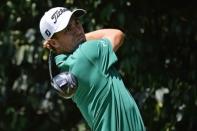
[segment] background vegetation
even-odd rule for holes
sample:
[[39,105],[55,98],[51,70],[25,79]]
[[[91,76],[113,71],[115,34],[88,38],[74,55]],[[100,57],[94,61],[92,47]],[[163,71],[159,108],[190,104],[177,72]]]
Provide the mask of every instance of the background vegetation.
[[117,53],[119,61],[116,65],[123,77],[124,81],[128,88],[135,98],[138,104],[144,120],[147,131],[192,131],[197,130],[197,65],[197,9],[194,1],[162,0],[83,0],[19,0],[15,1],[7,0],[1,0],[0,3],[0,131],[42,131],[48,130],[61,131],[87,131],[89,130],[79,111],[71,100],[64,100],[52,92],[49,82],[49,77],[47,63],[47,56],[48,52],[42,48],[42,44],[43,40],[39,31],[39,21],[44,12],[50,8],[56,6],[65,6],[72,9],[76,7],[86,9],[88,13],[82,20],[86,32],[101,28],[118,28],[124,31],[126,35],[126,39],[124,44]]

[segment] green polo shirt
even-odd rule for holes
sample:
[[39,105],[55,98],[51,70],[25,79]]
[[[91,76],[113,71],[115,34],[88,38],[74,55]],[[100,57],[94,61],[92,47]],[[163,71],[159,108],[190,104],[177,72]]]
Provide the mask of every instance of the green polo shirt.
[[79,46],[79,47],[76,51],[69,55],[63,54],[56,56],[55,59],[56,64],[61,71],[69,71],[77,77],[79,86],[75,94],[72,99],[76,104],[92,130],[93,131],[143,131],[145,130],[143,122],[140,113],[136,104],[133,98],[126,88],[119,74],[113,65],[117,60],[117,58],[108,39],[102,39],[96,40],[87,41]]

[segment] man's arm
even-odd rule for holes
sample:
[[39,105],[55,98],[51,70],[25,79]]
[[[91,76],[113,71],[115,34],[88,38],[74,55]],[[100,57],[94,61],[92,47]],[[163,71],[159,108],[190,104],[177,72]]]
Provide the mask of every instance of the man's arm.
[[99,30],[93,31],[85,34],[86,38],[86,40],[98,39],[105,38],[109,39],[112,45],[113,50],[116,51],[117,51],[119,47],[123,44],[124,38],[124,34],[121,30],[115,29],[101,29]]

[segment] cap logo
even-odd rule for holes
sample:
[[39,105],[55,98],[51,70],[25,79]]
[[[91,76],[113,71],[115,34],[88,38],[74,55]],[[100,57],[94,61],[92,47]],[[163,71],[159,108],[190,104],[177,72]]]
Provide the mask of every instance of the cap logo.
[[47,29],[46,31],[45,29],[45,34],[49,37],[51,34],[51,32]]
[[52,20],[54,20],[54,25],[57,21],[57,20],[62,13],[68,10],[69,9],[63,8],[65,9],[60,9],[55,11],[55,12],[51,17]]

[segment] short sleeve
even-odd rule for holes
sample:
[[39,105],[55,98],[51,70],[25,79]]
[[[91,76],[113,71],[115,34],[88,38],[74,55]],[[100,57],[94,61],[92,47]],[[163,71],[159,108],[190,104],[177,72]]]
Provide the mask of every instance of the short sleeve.
[[117,61],[117,57],[115,53],[112,48],[112,45],[108,39],[102,39],[98,40],[94,40],[86,42],[87,43],[82,46],[81,47],[82,52],[86,55],[91,62],[105,73],[109,70],[112,65]]

